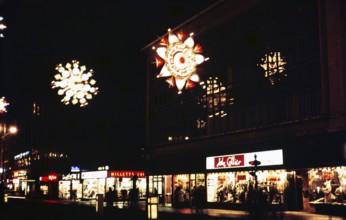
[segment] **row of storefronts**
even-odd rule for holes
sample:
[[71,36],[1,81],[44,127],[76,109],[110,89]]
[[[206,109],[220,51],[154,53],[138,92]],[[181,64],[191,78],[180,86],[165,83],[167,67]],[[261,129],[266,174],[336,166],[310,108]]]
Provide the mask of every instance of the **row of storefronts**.
[[[308,179],[303,179],[298,175],[296,171],[289,171],[284,169],[260,170],[257,175],[258,188],[263,194],[264,202],[270,204],[283,204],[289,202],[294,203],[297,199],[290,201],[290,196],[300,196],[302,200],[307,197],[310,204],[335,203],[341,204],[346,202],[346,166],[341,166],[337,167],[323,167],[304,170],[308,175]],[[206,188],[206,201],[209,203],[241,203],[246,204],[248,201],[248,194],[251,189],[254,190],[255,181],[253,176],[249,173],[252,171],[233,171],[231,172],[217,172],[190,174],[164,175],[157,175],[148,177],[150,181],[149,186],[150,190],[153,194],[157,190],[158,194],[163,198],[161,201],[162,205],[170,206],[180,202],[190,203],[191,193],[195,186],[201,186]],[[303,190],[301,181],[308,181],[308,189]],[[179,199],[177,195],[181,189],[183,193],[183,200]],[[333,179],[329,176],[332,171]],[[301,169],[298,173],[302,173]]]
[[144,171],[110,171],[103,170],[105,171],[92,171],[77,173],[71,173],[63,176],[62,180],[59,181],[59,199],[95,199],[97,194],[105,195],[106,192],[111,188],[117,192],[118,198],[122,198],[121,190],[122,191],[126,190],[126,195],[129,195],[129,193],[133,188],[137,188],[139,191],[139,197],[144,199],[146,190],[146,180],[144,175]]
[[[158,195],[160,206],[191,206],[193,191],[198,187],[202,187],[205,191],[205,201],[210,205],[224,207],[227,203],[231,209],[233,204],[238,206],[249,202],[251,191],[257,190],[262,193],[263,203],[274,205],[282,205],[289,209],[302,209],[309,211],[319,204],[337,204],[342,205],[346,203],[346,166],[331,166],[297,169],[285,169],[284,152],[281,148],[273,150],[234,154],[211,156],[205,158],[206,171],[197,173],[183,173],[146,176],[144,171],[118,170],[81,171],[73,169],[68,174],[57,174],[53,173],[46,176],[41,176],[38,181],[28,179],[25,170],[13,171],[13,179],[8,182],[7,187],[19,195],[30,195],[38,187],[40,195],[47,198],[88,200],[95,199],[97,194],[105,195],[110,188],[116,191],[118,199],[125,199],[123,191],[127,197],[134,187],[139,190],[139,199],[146,199],[147,193]],[[256,171],[251,163],[256,156],[261,163]],[[39,187],[34,186],[39,183]]]
[[[181,202],[186,206],[191,205],[194,188],[200,186],[205,189],[205,200],[210,207],[224,207],[240,209],[245,209],[250,199],[251,191],[257,189],[260,194],[263,203],[272,206],[281,206],[288,210],[302,210],[310,212],[314,212],[319,205],[345,206],[346,202],[346,167],[343,163],[336,164],[337,156],[333,162],[329,162],[330,165],[305,167],[301,165],[301,161],[298,156],[294,156],[296,160],[290,158],[294,149],[283,149],[273,149],[253,152],[208,156],[205,159],[206,172],[191,173],[190,172],[173,174],[155,175],[149,175],[149,193],[154,193],[157,189],[160,199],[161,205],[168,206],[179,206]],[[255,155],[261,163],[256,171],[251,163]],[[158,162],[164,166],[165,164],[162,160]],[[306,165],[314,163],[307,160]],[[181,157],[182,164],[185,157]],[[309,155],[315,158],[315,155],[311,154]]]

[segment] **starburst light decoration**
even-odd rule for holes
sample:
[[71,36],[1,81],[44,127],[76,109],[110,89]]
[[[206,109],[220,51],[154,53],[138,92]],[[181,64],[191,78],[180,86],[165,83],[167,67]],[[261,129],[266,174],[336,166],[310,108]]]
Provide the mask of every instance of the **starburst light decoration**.
[[58,95],[65,96],[61,101],[66,105],[70,104],[70,102],[74,105],[79,103],[80,107],[84,107],[84,106],[88,105],[87,99],[88,100],[92,99],[93,95],[97,95],[98,91],[98,87],[95,87],[96,81],[90,77],[94,76],[93,75],[93,71],[91,68],[88,72],[85,66],[79,66],[79,61],[73,59],[72,64],[68,63],[64,67],[61,63],[56,66],[56,70],[60,73],[58,73],[53,77],[56,79],[51,82],[52,88],[58,88]]
[[288,76],[285,72],[285,67],[284,67],[286,63],[282,57],[280,52],[271,52],[267,54],[265,54],[264,58],[261,59],[262,63],[257,65],[262,67],[264,70],[265,77],[267,77],[272,85],[273,85],[283,77]]
[[4,38],[4,34],[2,32],[3,30],[7,28],[7,27],[3,22],[4,19],[1,15],[0,18],[0,38]]
[[5,97],[2,97],[0,100],[0,113],[8,112],[7,111],[6,107],[10,104],[6,101]]
[[202,47],[198,44],[195,45],[192,32],[188,37],[184,32],[179,32],[176,34],[172,33],[171,29],[168,29],[168,37],[163,37],[160,42],[160,46],[156,49],[155,47],[152,48],[156,50],[158,56],[156,58],[156,68],[163,66],[157,78],[165,77],[169,77],[165,81],[172,87],[176,86],[178,90],[178,94],[180,94],[184,88],[187,89],[194,87],[195,83],[199,82],[199,77],[196,70],[196,66],[209,59],[201,55],[202,51]]

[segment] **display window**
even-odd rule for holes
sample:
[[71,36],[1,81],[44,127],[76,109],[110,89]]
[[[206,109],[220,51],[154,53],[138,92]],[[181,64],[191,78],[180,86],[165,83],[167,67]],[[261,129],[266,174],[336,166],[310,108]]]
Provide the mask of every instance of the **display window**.
[[105,179],[84,179],[83,184],[83,198],[90,199],[94,199],[96,198],[96,194],[105,194]]
[[176,175],[173,175],[173,191],[174,189],[173,196],[173,204],[175,204],[177,206],[182,206],[186,203],[188,203],[190,195],[190,181],[189,174],[180,174]]
[[58,186],[59,193],[58,198],[61,199],[68,199],[70,196],[70,187],[71,181],[66,180],[64,181],[59,181],[59,188]]
[[40,190],[42,193],[42,195],[48,195],[49,189],[48,185],[44,185],[46,184],[40,186]]
[[149,195],[157,195],[159,198],[159,204],[165,206],[172,206],[172,175],[160,175],[156,176],[149,176],[149,180],[148,184],[149,190]]
[[82,198],[82,183],[81,185],[80,180],[72,180],[72,190],[74,190],[76,199],[78,198]]
[[308,171],[309,185],[309,190],[308,194],[310,203],[314,204],[329,203],[346,203],[346,166],[340,166],[338,167],[327,167],[311,169]]
[[[249,200],[249,196],[255,189],[255,178],[247,171],[241,171],[237,172],[229,172],[207,173],[207,202],[230,203],[245,203]],[[256,172],[257,176],[257,188],[263,195],[264,202],[273,204],[278,203],[282,203],[282,197],[284,190],[285,186],[287,186],[287,172],[283,170],[265,170]]]

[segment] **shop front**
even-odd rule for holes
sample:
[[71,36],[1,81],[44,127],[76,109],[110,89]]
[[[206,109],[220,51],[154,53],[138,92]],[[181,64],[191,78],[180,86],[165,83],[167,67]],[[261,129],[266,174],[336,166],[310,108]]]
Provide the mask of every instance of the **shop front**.
[[321,167],[317,168],[307,169],[305,180],[307,184],[303,191],[304,203],[304,209],[314,211],[320,213],[324,213],[328,214],[332,211],[334,214],[338,214],[345,213],[346,207],[346,166],[333,166],[331,167]]
[[[221,204],[226,203],[233,208],[245,208],[240,205],[242,204],[246,204],[255,200],[252,196],[256,190],[261,198],[261,203],[269,205],[283,205],[291,201],[290,196],[294,186],[292,184],[295,177],[295,171],[289,171],[282,169],[283,161],[283,152],[282,148],[277,150],[274,150],[235,154],[226,155],[222,155],[207,157],[206,161],[207,173],[207,184],[206,189],[207,197],[206,199],[208,203],[216,203]],[[251,165],[255,157],[255,154],[260,164],[256,170],[254,166]]]
[[59,182],[59,199],[69,199],[74,200],[83,198],[82,197],[82,184],[80,178],[80,173],[71,173],[62,175],[62,178]]
[[82,199],[88,200],[92,199],[96,199],[96,194],[101,194],[105,195],[106,189],[106,184],[107,172],[106,170],[102,170],[100,171],[91,171],[81,172],[82,186]]
[[205,187],[205,173],[188,173],[186,174],[179,174],[163,175],[159,175],[149,176],[149,184],[148,186],[149,190],[149,194],[153,195],[157,195],[159,198],[159,204],[162,206],[188,207],[191,206],[193,190],[197,187]]
[[[117,192],[117,194],[118,198],[122,199],[128,199],[128,197],[130,193],[133,188],[138,189],[138,195],[139,199],[145,199],[146,197],[146,180],[145,176],[144,171],[119,170],[118,171],[114,170],[108,170],[107,180],[106,181],[107,189],[111,188]],[[126,196],[126,198],[121,197]]]
[[7,187],[11,192],[12,195],[17,196],[26,196],[32,191],[35,189],[35,180],[33,180],[29,179],[29,174],[28,170],[14,170],[12,173],[13,178],[9,180],[8,184],[7,182]]
[[39,179],[39,193],[42,198],[45,198],[54,199],[58,198],[59,187],[58,182],[58,178],[59,180],[58,174],[54,173],[52,173],[46,176],[40,176]]

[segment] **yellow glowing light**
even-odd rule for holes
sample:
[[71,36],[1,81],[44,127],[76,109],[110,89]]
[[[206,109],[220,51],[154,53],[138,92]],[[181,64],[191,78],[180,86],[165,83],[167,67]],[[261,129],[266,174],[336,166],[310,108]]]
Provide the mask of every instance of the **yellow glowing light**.
[[210,77],[204,83],[203,80],[200,84],[205,92],[203,94],[201,98],[200,99],[198,104],[202,104],[202,107],[207,109],[209,114],[208,117],[211,118],[214,116],[219,116],[223,117],[227,116],[227,112],[223,111],[226,107],[234,104],[234,99],[233,97],[229,98],[228,97],[226,86],[217,78],[219,77]]
[[281,74],[281,76],[287,76],[287,74],[283,71],[285,71],[285,67],[284,67],[286,63],[281,56],[281,53],[279,52],[272,52],[268,54],[265,54],[265,57],[261,59],[262,61],[262,63],[258,65],[261,66],[264,70],[265,77],[267,77],[270,81],[271,84],[274,85],[276,80],[280,80],[280,78],[278,77],[273,77],[275,76],[273,75],[278,76],[278,74]]
[[91,78],[93,74],[93,70],[91,68],[88,72],[84,72],[88,69],[84,66],[79,67],[79,62],[73,59],[72,64],[68,63],[65,66],[65,67],[60,64],[57,65],[56,69],[58,72],[54,77],[55,79],[51,83],[53,89],[58,87],[58,95],[64,96],[62,100],[61,100],[64,104],[68,105],[70,102],[74,105],[79,103],[81,107],[88,105],[87,99],[92,99],[93,95],[98,95],[98,87],[94,87],[96,81]]
[[204,56],[200,54],[202,52],[202,48],[199,44],[195,45],[192,32],[186,39],[186,34],[182,32],[176,34],[172,34],[171,29],[168,29],[168,39],[162,38],[160,42],[160,48],[153,47],[157,54],[156,61],[156,66],[159,67],[164,63],[164,65],[161,70],[157,78],[166,77],[170,77],[166,81],[171,87],[176,86],[180,95],[183,88],[188,89],[194,87],[195,83],[199,82],[199,77],[196,71],[196,66],[202,63],[207,60]]

